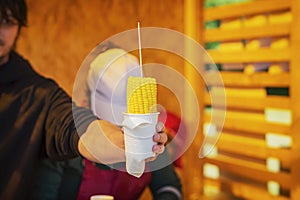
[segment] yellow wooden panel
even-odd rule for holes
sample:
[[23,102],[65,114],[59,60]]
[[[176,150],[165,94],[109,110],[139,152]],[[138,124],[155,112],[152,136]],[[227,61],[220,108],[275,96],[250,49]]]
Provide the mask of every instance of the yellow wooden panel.
[[[300,33],[299,35],[300,27],[300,13],[299,15],[300,7],[300,0],[292,0],[292,15],[293,17],[291,35],[291,49],[292,51],[290,63],[291,71],[291,95],[294,124],[292,133],[292,137],[294,142],[294,153],[298,155],[299,150],[300,146],[300,133],[299,135],[300,129],[300,94],[299,96],[300,91],[299,89],[300,81],[299,77],[300,71],[300,58],[299,54],[300,50]],[[300,195],[300,179],[296,177],[300,177],[300,159],[296,159],[293,165],[292,172],[292,182],[295,186],[292,188],[291,195],[292,199],[299,199]]]
[[[220,72],[221,78],[222,76],[223,83],[225,86],[246,87],[288,87],[290,82],[290,76],[288,73],[276,74],[271,75],[267,73],[256,73],[249,75],[243,73],[233,72],[228,72],[222,71],[224,72]],[[219,80],[219,73],[217,72],[210,72],[205,74],[205,78],[207,86],[208,85],[218,85],[222,84]]]
[[[201,127],[202,122],[202,118],[198,125],[198,130],[196,135],[189,149],[185,153],[183,160],[184,166],[183,172],[185,175],[182,182],[183,183],[184,199],[201,199],[202,194],[203,184],[202,168],[203,164],[201,159],[197,159],[198,157],[199,148],[201,147],[201,142],[203,139],[203,135]],[[198,43],[203,44],[203,18],[203,12],[198,11],[203,10],[204,0],[185,0],[183,5],[184,11],[184,30],[185,34],[193,39]],[[185,76],[187,80],[191,85],[193,87],[199,102],[198,103],[199,109],[203,112],[202,105],[203,107],[203,99],[201,98],[204,94],[205,89],[204,84],[200,76],[190,64],[187,61],[184,65],[184,70]],[[190,94],[186,93],[185,98],[184,111],[185,121],[187,126],[195,120],[189,113],[195,111],[195,105],[191,104],[191,98]],[[187,57],[196,55],[193,46],[189,45],[185,45],[184,52]],[[165,12],[169,12],[166,9]],[[163,16],[157,16],[161,18]]]
[[267,25],[262,27],[248,28],[243,28],[236,30],[231,30],[211,29],[205,30],[204,38],[205,36],[205,42],[224,41],[236,40],[247,39],[263,37],[274,37],[285,36],[289,34],[290,33],[291,25],[289,24],[282,24],[280,25]]
[[[300,195],[300,183],[299,179],[300,171],[299,167],[300,161],[298,154],[300,147],[300,138],[299,134],[300,128],[299,84],[299,71],[300,59],[299,55],[300,47],[300,17],[299,13],[300,7],[300,0],[258,0],[253,2],[209,8],[204,11],[204,21],[219,20],[243,20],[243,17],[253,15],[267,15],[280,11],[292,11],[292,22],[288,24],[268,24],[264,26],[252,28],[246,28],[242,26],[238,29],[232,30],[213,29],[205,30],[205,42],[230,42],[269,37],[267,38],[289,37],[289,47],[280,49],[263,48],[254,50],[223,51],[213,50],[207,51],[214,62],[222,64],[231,63],[279,62],[288,62],[290,67],[290,72],[274,76],[264,72],[255,73],[250,75],[246,75],[240,72],[221,72],[223,83],[218,80],[220,78],[215,73],[209,72],[205,77],[207,85],[220,86],[230,87],[243,89],[250,88],[259,88],[272,87],[289,88],[289,97],[281,96],[226,96],[227,108],[246,113],[239,115],[229,110],[226,114],[225,122],[223,131],[218,141],[217,146],[221,153],[219,157],[205,159],[205,161],[219,166],[221,170],[238,175],[243,181],[237,181],[232,178],[225,180],[221,177],[216,182],[226,184],[230,189],[229,191],[236,196],[245,199],[275,199],[277,200],[298,199]],[[258,115],[246,117],[248,111],[255,111],[261,114],[268,107],[291,110],[293,117],[292,125],[287,125],[267,122],[264,118]],[[286,134],[292,137],[292,148],[288,149],[286,148],[274,149],[267,146],[263,138],[267,132]],[[274,180],[279,182],[282,188],[286,189],[291,193],[290,197],[280,196],[271,196],[264,187],[257,187],[245,179],[252,179],[258,182],[266,182],[270,180]],[[274,157],[279,159],[283,168],[291,169],[290,173],[275,173],[267,172],[266,164],[259,162],[269,157]],[[215,94],[213,101],[213,106],[223,106],[225,97],[219,98]],[[207,92],[204,101],[206,105],[211,105],[212,100]],[[211,114],[205,114],[205,122],[211,122]],[[252,160],[255,157],[258,161]],[[218,120],[218,116],[213,118]],[[219,116],[221,121],[223,116]],[[222,191],[226,190],[222,187]]]
[[245,199],[251,199],[255,200],[259,199],[268,200],[286,200],[290,199],[286,197],[281,195],[277,196],[274,196],[268,193],[265,188],[260,184],[256,184],[252,182],[249,182],[238,180],[229,179],[224,177],[219,177],[221,178],[217,180],[209,179],[205,179],[205,183],[206,185],[211,184],[209,185],[216,184],[220,184],[223,186],[222,187],[226,188],[226,192],[228,190],[237,197]]
[[274,173],[267,170],[266,166],[261,164],[244,160],[234,158],[227,156],[222,155],[218,155],[217,157],[212,158],[206,157],[205,160],[207,162],[216,165],[221,169],[244,177],[247,178],[263,182],[268,182],[266,181],[272,180],[278,182],[282,188],[286,189],[290,189],[292,187],[290,174],[283,172]]
[[242,3],[234,5],[222,6],[207,9],[204,11],[205,21],[221,19],[236,17],[238,17],[246,15],[250,15],[272,11],[282,10],[290,8],[291,4],[291,0],[261,0],[257,1],[248,3]]
[[270,157],[274,157],[279,159],[283,168],[290,168],[292,163],[292,160],[296,158],[296,155],[293,155],[291,149],[280,148],[276,149],[268,147],[265,140],[258,139],[252,138],[245,136],[240,136],[232,134],[227,134],[226,132],[222,132],[218,141],[217,145],[218,149],[231,152],[237,154],[242,155],[247,157],[251,157],[265,160]]
[[[257,97],[259,98],[253,97],[246,97],[240,96],[242,97],[236,97],[226,96],[226,100],[225,98],[227,108],[239,109],[256,110],[263,110],[267,107],[270,107],[284,109],[291,109],[290,97],[282,96],[277,96]],[[224,99],[222,98],[218,98],[218,96],[215,96],[211,97],[210,94],[206,93],[205,98],[205,104],[207,105],[211,105],[211,98],[215,98],[213,100],[214,103],[213,106],[223,106],[224,104]]]
[[[250,118],[248,119],[244,117],[239,116],[227,111],[225,120],[223,129],[224,128],[227,130],[242,131],[249,132],[261,135],[266,135],[264,134],[268,132],[279,133],[289,135],[291,132],[291,127],[288,125],[266,122],[267,121],[261,118]],[[211,115],[207,113],[204,117],[204,121],[207,123],[211,123]],[[218,121],[218,120],[223,120],[223,116],[220,116],[220,119],[218,119],[218,115],[214,115],[214,120]]]
[[[235,63],[256,62],[285,62],[289,61],[290,57],[290,50],[289,48],[283,49],[274,49],[262,48],[254,51],[252,50],[227,51],[215,50],[208,50],[207,52],[208,54],[212,59],[215,63]],[[206,62],[211,62],[211,59]]]

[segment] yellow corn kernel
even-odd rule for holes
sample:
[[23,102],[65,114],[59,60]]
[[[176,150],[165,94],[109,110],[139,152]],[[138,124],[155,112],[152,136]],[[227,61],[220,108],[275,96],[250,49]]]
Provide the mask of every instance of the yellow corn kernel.
[[143,114],[152,112],[156,112],[157,92],[156,80],[153,78],[148,77],[144,78],[140,77],[130,77],[128,78],[127,89],[127,103],[128,111],[129,113],[138,114]]

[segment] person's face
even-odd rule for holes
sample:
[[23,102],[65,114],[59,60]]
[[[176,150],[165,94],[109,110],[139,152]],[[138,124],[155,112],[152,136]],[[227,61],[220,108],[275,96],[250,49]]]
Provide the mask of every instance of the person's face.
[[11,17],[10,12],[8,12],[8,19],[0,18],[1,22],[0,20],[0,64],[2,64],[7,61],[9,53],[12,49],[13,47],[18,34],[18,31],[19,27],[17,21]]

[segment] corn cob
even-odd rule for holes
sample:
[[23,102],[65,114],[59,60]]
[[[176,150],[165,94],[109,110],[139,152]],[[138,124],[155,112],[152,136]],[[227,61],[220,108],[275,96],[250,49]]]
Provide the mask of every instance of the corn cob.
[[148,77],[144,78],[140,77],[130,77],[128,78],[127,87],[127,101],[128,113],[137,114],[143,114],[152,112],[156,112],[157,93],[157,89],[156,80],[153,78]]

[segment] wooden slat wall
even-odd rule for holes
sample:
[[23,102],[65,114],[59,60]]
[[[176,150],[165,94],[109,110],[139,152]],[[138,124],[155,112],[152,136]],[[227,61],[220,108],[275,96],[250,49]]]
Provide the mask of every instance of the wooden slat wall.
[[[294,143],[291,154],[299,155],[300,143],[300,108],[299,104],[300,100],[299,89],[300,81],[299,77],[300,71],[300,59],[299,54],[300,48],[300,37],[299,33],[300,29],[300,17],[299,13],[300,9],[300,1],[296,0],[293,0],[292,3],[291,9],[293,17],[292,29],[291,30],[291,58],[290,62],[291,68],[291,82],[290,89],[291,103],[291,107],[293,111],[293,122],[292,131],[291,135]],[[299,157],[293,160],[293,164],[291,170],[293,186],[291,190],[291,199],[299,199],[300,195],[300,179],[299,181],[300,173],[300,161]]]
[[[204,38],[205,42],[218,42],[222,43],[264,38],[271,38],[272,43],[277,38],[285,38],[289,39],[289,45],[281,49],[274,49],[269,46],[252,50],[244,48],[240,50],[224,51],[217,49],[209,50],[208,53],[217,64],[239,64],[266,63],[270,65],[284,62],[289,64],[289,71],[271,74],[265,71],[245,73],[244,69],[236,71],[220,71],[224,85],[225,93],[232,89],[237,89],[241,91],[249,89],[261,89],[266,92],[266,96],[234,94],[226,95],[226,115],[223,127],[217,127],[222,132],[215,147],[218,152],[205,158],[204,165],[211,164],[219,170],[218,175],[213,178],[203,174],[204,182],[204,188],[209,186],[217,189],[220,194],[226,193],[237,198],[248,199],[269,199],[284,200],[291,199],[296,200],[300,198],[300,156],[299,152],[300,146],[299,126],[300,112],[299,80],[300,60],[299,56],[300,48],[300,14],[300,2],[296,0],[255,0],[250,2],[205,9],[204,14],[204,21],[221,20],[242,20],[255,15],[264,15],[268,18],[272,13],[290,12],[293,20],[282,24],[271,24],[268,20],[266,25],[254,27],[243,27],[228,29],[217,28],[205,30]],[[266,112],[267,108],[290,110],[292,117],[291,123],[270,122],[266,118]],[[273,147],[267,144],[267,136],[269,132],[291,137],[292,143],[290,147]],[[218,105],[222,105],[223,99],[209,90],[205,97],[205,106],[214,106],[210,109],[218,113]],[[210,89],[215,87],[220,88],[223,84],[214,80],[214,72],[208,71],[206,80]],[[277,158],[281,164],[278,172],[268,169],[267,162],[268,158]],[[267,88],[287,88],[289,92],[284,96],[280,94],[267,94]],[[271,181],[277,182],[280,187],[279,194],[272,194],[268,189],[268,184]],[[207,112],[203,123],[211,123],[212,112]],[[215,114],[214,119],[222,120],[222,116]]]

